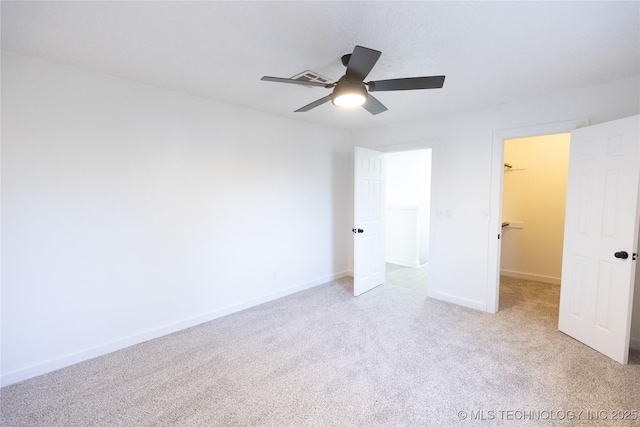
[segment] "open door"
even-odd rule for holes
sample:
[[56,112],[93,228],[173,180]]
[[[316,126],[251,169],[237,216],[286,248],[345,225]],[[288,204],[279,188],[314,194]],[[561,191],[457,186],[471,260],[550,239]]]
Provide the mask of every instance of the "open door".
[[354,296],[357,296],[383,283],[385,278],[384,213],[385,200],[386,174],[384,159],[385,153],[359,147],[355,147],[355,155],[354,224],[355,228],[352,230],[354,234]]
[[559,330],[569,335],[620,363],[628,363],[630,331],[638,237],[639,213],[638,209],[640,168],[640,116],[632,117],[572,131],[569,167],[559,320]]

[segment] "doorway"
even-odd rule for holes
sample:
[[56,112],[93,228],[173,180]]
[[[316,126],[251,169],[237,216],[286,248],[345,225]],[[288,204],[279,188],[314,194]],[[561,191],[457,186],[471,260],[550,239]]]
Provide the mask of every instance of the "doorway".
[[[354,296],[357,296],[387,281],[385,258],[385,214],[387,162],[386,156],[390,153],[409,152],[428,148],[431,152],[431,172],[430,187],[428,191],[430,198],[428,213],[430,226],[430,219],[434,217],[433,206],[437,205],[436,182],[437,174],[439,140],[432,139],[377,146],[374,150],[362,147],[355,146],[354,187],[354,248]],[[433,256],[427,252],[427,257],[434,261],[432,265],[436,265],[435,259],[437,254],[432,236],[429,232],[424,240],[428,241],[427,251],[433,250]],[[424,278],[418,282],[424,285],[426,296],[430,296],[431,289],[427,287],[426,269]],[[402,282],[407,283],[406,277]]]
[[504,174],[503,179],[501,220],[500,295],[502,308],[506,305],[505,296],[515,297],[527,287],[538,287],[542,284],[548,284],[555,304],[559,304],[559,288],[552,286],[560,284],[562,264],[565,213],[569,159],[570,133],[559,134],[504,140]]
[[514,129],[495,131],[493,135],[492,156],[492,169],[490,199],[490,227],[488,247],[489,248],[486,311],[490,313],[497,313],[499,305],[499,299],[501,259],[502,216],[503,182],[505,165],[504,148],[506,140],[566,133],[589,125],[589,119],[582,119]]
[[431,192],[432,148],[387,153],[385,157],[387,172],[385,215],[385,247],[386,281],[389,285],[405,287],[426,292],[429,251],[429,233]]

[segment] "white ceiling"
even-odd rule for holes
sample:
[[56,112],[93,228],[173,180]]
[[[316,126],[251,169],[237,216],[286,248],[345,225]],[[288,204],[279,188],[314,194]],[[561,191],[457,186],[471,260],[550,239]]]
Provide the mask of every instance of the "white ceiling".
[[[462,111],[640,75],[640,2],[217,2],[1,2],[2,49],[110,74],[114,76],[341,129],[356,130],[425,117]],[[446,74],[444,89],[375,93],[390,110],[375,116],[362,109],[344,110],[325,104],[304,114],[292,111],[330,93],[327,89],[259,81],[263,75],[290,77],[309,69],[336,80],[345,73],[339,59],[357,44],[382,51],[382,56],[366,80]]]

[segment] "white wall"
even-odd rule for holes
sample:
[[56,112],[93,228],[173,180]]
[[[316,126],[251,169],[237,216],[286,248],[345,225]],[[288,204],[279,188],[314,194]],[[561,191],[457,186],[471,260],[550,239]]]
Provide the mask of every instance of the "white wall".
[[502,221],[508,222],[509,226],[502,228],[501,249],[501,274],[549,283],[560,284],[562,264],[565,210],[567,189],[570,133],[560,134],[508,140],[504,142],[504,161],[513,167],[504,169],[502,209]]
[[428,206],[430,202],[431,156],[431,149],[417,150],[387,153],[385,157],[387,172],[387,186],[386,205],[405,205]]
[[418,206],[404,205],[387,205],[385,215],[385,262],[410,267],[418,267],[426,262],[426,260],[421,262],[421,247],[420,232],[426,223],[420,220],[420,215],[422,211]]
[[347,272],[352,206],[352,142],[347,133],[77,69],[2,52],[2,380],[5,385],[185,327],[339,277]]
[[432,212],[440,213],[432,217],[431,232],[430,280],[429,287],[431,296],[482,310],[487,310],[488,286],[495,287],[495,283],[489,281],[488,249],[496,234],[490,229],[487,214],[499,216],[499,212],[490,213],[491,170],[493,133],[497,131],[584,118],[590,118],[592,125],[640,113],[640,79],[636,77],[617,81],[602,85],[569,91],[472,111],[432,118],[427,118],[395,125],[360,131],[354,134],[354,143],[366,147],[375,147],[430,139],[439,140],[439,148],[433,155],[433,171]]

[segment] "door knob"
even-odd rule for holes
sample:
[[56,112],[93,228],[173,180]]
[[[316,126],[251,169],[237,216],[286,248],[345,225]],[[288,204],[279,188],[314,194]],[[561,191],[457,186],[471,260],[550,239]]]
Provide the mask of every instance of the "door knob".
[[617,258],[622,259],[627,259],[629,255],[628,254],[626,251],[619,251],[621,252],[617,252],[613,255]]

